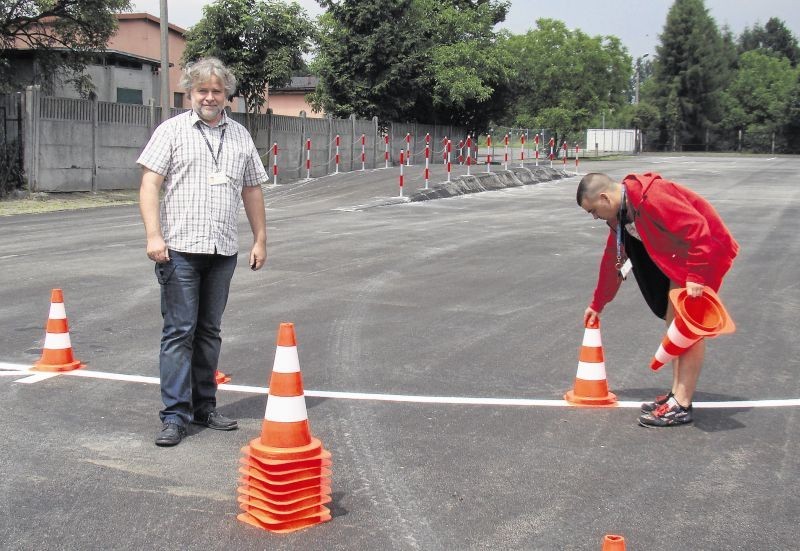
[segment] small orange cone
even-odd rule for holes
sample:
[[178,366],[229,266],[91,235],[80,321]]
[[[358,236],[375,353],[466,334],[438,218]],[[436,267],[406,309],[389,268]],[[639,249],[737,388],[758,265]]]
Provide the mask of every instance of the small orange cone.
[[218,385],[221,384],[225,384],[231,381],[231,377],[224,373],[224,372],[218,370],[216,371],[215,372],[215,380]]
[[619,535],[605,535],[603,542],[603,546],[601,551],[626,551],[626,546],[624,537]]
[[669,299],[673,306],[675,315],[662,342],[652,360],[650,366],[653,371],[657,370],[670,361],[679,356],[704,337],[715,337],[722,334],[735,332],[735,325],[718,296],[712,289],[706,286],[701,297],[689,297],[685,288],[672,289],[669,293]]
[[614,405],[618,398],[609,391],[606,375],[599,320],[595,318],[595,321],[586,324],[584,336],[579,356],[578,368],[574,388],[565,394],[564,399],[572,404],[597,406]]
[[71,343],[63,299],[63,293],[61,289],[53,289],[51,293],[51,302],[44,343],[41,357],[33,367],[33,370],[53,372],[68,371],[85,367],[82,363],[74,358]]
[[272,532],[283,533],[297,530],[331,520],[330,510],[323,505],[331,501],[331,455],[310,433],[293,323],[282,323],[279,328],[276,351],[261,436],[253,440],[242,449],[244,456],[239,460],[242,465],[238,501],[243,512],[236,517],[241,521]]

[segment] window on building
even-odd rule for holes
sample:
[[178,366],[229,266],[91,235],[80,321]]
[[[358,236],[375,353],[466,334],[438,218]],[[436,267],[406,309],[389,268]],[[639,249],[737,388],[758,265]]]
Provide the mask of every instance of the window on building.
[[121,88],[117,87],[117,103],[136,104],[143,105],[142,94],[142,90],[135,89]]
[[184,93],[180,93],[176,92],[174,94],[174,101],[173,106],[176,108],[183,108],[184,106]]

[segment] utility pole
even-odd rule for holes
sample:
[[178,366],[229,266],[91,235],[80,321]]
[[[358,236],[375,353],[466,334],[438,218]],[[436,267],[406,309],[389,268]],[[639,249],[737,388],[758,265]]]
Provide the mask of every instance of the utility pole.
[[168,17],[167,0],[160,0],[160,20],[161,42],[161,84],[161,120],[164,121],[168,119],[170,114],[170,103],[169,98],[170,94],[169,71],[168,38]]

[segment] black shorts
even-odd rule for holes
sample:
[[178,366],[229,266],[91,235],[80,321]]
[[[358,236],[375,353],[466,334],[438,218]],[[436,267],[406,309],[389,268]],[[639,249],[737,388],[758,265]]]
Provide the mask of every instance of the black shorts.
[[631,236],[623,229],[623,237],[626,253],[632,264],[635,278],[642,294],[648,305],[655,315],[662,319],[666,319],[668,299],[668,294],[670,287],[670,280],[652,260],[641,241]]

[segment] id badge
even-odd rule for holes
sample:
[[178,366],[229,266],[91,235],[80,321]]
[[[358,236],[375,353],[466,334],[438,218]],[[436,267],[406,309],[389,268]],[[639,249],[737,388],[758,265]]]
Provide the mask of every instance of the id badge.
[[213,186],[216,185],[224,185],[228,183],[228,178],[224,172],[213,172],[209,177],[209,184]]
[[630,259],[627,259],[623,264],[620,269],[619,272],[623,280],[625,280],[631,271],[632,271],[633,267]]

